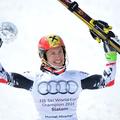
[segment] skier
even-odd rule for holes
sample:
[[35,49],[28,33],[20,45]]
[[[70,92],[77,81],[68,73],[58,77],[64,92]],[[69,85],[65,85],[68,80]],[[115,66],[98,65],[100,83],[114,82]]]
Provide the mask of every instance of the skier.
[[34,100],[35,100],[36,106],[40,114],[40,120],[50,120],[50,119],[54,120],[58,119],[59,120],[77,120],[76,112],[77,100],[79,96],[81,91],[85,89],[96,89],[103,88],[108,86],[112,86],[114,83],[116,67],[116,52],[112,50],[108,44],[104,43],[105,52],[108,63],[106,64],[106,68],[103,73],[103,75],[99,75],[95,74],[96,75],[90,75],[86,72],[70,70],[66,70],[66,49],[63,40],[57,35],[49,35],[51,36],[46,36],[41,38],[38,45],[39,53],[40,58],[42,59],[42,63],[40,68],[42,72],[37,74],[35,80],[35,81],[33,85],[32,92]]
[[[111,86],[114,84],[116,69],[116,63],[117,55],[115,50],[111,48],[111,47],[108,42],[103,42],[104,45],[105,55],[107,62],[105,69],[102,76],[97,74],[93,75],[89,75],[88,73],[81,71],[67,70],[66,65],[66,48],[64,43],[61,37],[57,35],[49,35],[41,38],[38,44],[38,48],[39,54],[41,61],[40,71],[39,72],[34,74],[34,75],[30,72],[28,72],[23,75],[21,75],[17,73],[9,73],[5,71],[7,74],[8,79],[8,84],[10,84],[15,87],[24,88],[30,90],[33,96],[36,106],[37,109],[40,115],[38,120],[77,120],[76,110],[77,104],[77,100],[82,90],[87,89],[98,89],[106,87]],[[1,65],[1,69],[0,73],[5,70],[4,69]],[[93,38],[95,37],[92,34]]]

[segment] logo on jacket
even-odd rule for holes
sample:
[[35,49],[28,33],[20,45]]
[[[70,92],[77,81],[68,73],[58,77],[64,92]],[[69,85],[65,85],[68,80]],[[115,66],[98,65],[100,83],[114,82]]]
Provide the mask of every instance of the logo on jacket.
[[59,94],[57,93],[61,94],[65,94],[67,93],[71,94],[75,94],[77,92],[78,88],[78,83],[74,81],[70,80],[72,81],[65,81],[63,80],[57,81],[52,80],[48,82],[47,81],[43,81],[38,84],[38,90],[39,94],[43,95],[52,94]]

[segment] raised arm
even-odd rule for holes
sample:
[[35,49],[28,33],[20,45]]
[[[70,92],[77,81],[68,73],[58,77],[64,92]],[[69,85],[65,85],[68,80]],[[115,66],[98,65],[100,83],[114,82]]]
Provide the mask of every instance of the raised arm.
[[[105,57],[107,62],[105,66],[105,68],[103,72],[103,75],[96,75],[88,76],[90,77],[83,79],[81,82],[83,90],[84,89],[96,89],[100,88],[107,87],[114,85],[116,71],[116,67],[117,53],[114,49],[110,46],[109,41],[105,40],[107,41],[103,41],[103,46],[105,53]],[[114,39],[116,37],[113,32],[109,31],[108,37],[111,37],[109,38]],[[98,37],[100,36],[97,36],[93,33],[91,33],[92,37],[95,39],[100,39],[100,40],[102,39]],[[109,28],[109,25],[107,23],[98,21],[100,22],[99,24],[103,26],[107,24]]]
[[[107,62],[105,66],[105,68],[103,72],[103,75],[93,75],[86,78],[81,81],[82,88],[85,89],[97,89],[105,87],[109,87],[113,85],[114,85],[116,70],[116,63],[117,55],[115,51],[106,51],[105,55]],[[105,47],[106,50],[106,45],[104,45]]]
[[20,74],[16,73],[9,73],[3,68],[1,64],[0,65],[0,83],[3,83],[14,87],[21,88],[28,90],[31,90],[33,83],[34,82],[30,79]]
[[0,65],[0,83],[4,83],[7,84],[10,79],[10,74],[9,76],[8,72],[5,71],[1,64]]

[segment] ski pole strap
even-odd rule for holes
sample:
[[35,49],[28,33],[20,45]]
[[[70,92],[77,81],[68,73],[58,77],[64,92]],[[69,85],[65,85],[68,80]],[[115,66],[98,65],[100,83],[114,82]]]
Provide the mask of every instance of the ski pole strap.
[[105,53],[105,56],[108,62],[113,62],[117,60],[117,53],[114,51],[110,51],[112,52]]

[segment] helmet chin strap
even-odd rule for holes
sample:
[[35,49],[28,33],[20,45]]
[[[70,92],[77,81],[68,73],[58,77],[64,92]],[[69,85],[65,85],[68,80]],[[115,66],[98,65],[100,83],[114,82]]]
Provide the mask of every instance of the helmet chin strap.
[[64,66],[60,66],[59,68],[59,66],[55,66],[49,63],[48,64],[49,66],[57,70],[64,68]]
[[42,63],[46,64],[46,65],[55,69],[58,70],[65,68],[65,65],[58,67],[60,66],[55,66],[49,63],[43,58],[42,61]]
[[44,70],[45,69],[50,72],[55,74],[59,74],[64,72],[66,68],[66,66],[64,65],[60,67],[56,66],[53,66],[53,65],[49,63],[48,63],[43,57],[42,62],[44,66]]

